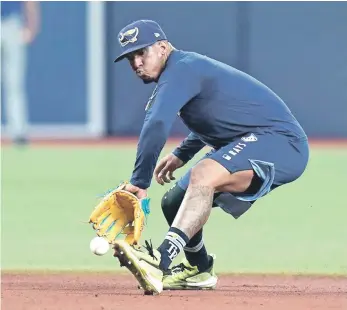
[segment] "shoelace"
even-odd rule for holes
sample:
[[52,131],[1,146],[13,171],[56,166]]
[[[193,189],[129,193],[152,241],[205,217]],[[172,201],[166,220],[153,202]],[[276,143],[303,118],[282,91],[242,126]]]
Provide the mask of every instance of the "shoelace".
[[184,270],[188,270],[189,271],[194,269],[187,266],[182,263],[181,263],[177,265],[172,267],[171,269],[171,273],[173,274],[177,274],[184,271]]
[[181,263],[177,265],[172,267],[171,269],[171,273],[173,274],[176,274],[183,271],[187,268],[183,263]]
[[154,252],[153,247],[151,239],[149,243],[146,239],[145,242],[145,244],[144,248],[148,251],[149,254],[153,259],[158,260],[158,259],[154,254]]

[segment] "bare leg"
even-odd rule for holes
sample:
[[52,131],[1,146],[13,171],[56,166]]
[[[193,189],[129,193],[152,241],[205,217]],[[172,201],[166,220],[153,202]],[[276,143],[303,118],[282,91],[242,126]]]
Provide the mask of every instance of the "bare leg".
[[172,261],[185,246],[189,241],[204,225],[207,221],[211,212],[213,201],[215,191],[219,191],[242,192],[246,190],[250,184],[253,176],[253,170],[248,170],[239,172],[232,174],[224,167],[216,161],[209,159],[205,159],[193,168],[191,172],[190,181],[188,188],[178,211],[166,237],[161,245],[158,249],[161,254],[161,261],[159,267],[163,270],[167,270]]
[[179,229],[186,234],[190,240],[204,225],[207,221],[211,212],[214,194],[216,190],[223,192],[223,191],[234,192],[241,192],[247,189],[251,182],[253,174],[253,171],[243,171],[232,174],[228,171],[220,164],[210,159],[206,159],[198,164],[192,171],[189,185],[186,193],[179,210],[172,225],[172,227]]
[[200,185],[196,185],[192,184],[188,188],[184,199],[176,216],[172,226],[179,229],[186,234],[190,240],[204,225],[207,221],[211,212],[214,192],[214,188],[207,186]]
[[[200,271],[206,271],[210,266],[211,261],[209,258],[203,239],[203,230],[201,229],[192,237],[183,249],[186,257],[191,266],[197,266]],[[176,185],[165,193],[162,199],[161,205],[163,213],[170,227],[175,219],[175,218],[182,203],[187,190],[183,190],[177,183]],[[214,194],[214,199],[216,198]]]

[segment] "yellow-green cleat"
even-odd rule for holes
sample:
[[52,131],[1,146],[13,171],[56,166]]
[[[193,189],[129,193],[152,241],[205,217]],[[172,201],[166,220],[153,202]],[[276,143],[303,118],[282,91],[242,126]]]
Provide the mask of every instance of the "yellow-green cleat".
[[203,272],[199,272],[198,267],[190,265],[186,258],[183,259],[182,263],[178,265],[171,268],[171,275],[164,275],[163,280],[163,289],[166,290],[211,290],[215,289],[217,284],[218,278],[214,271],[214,265],[215,255],[211,254],[211,265],[207,270]]
[[[118,257],[121,265],[125,267],[134,275],[142,289],[145,291],[145,294],[152,295],[160,294],[163,289],[163,285],[162,281],[163,277],[163,272],[159,268],[155,267],[156,259],[145,253],[138,248],[130,246],[128,243],[123,240],[120,240],[115,243],[114,248],[115,252],[113,256]],[[147,260],[150,260],[153,264],[148,263]]]
[[149,264],[154,267],[159,268],[159,264],[160,262],[161,256],[160,252],[156,249],[154,249],[152,244],[151,241],[149,243],[146,239],[145,244],[145,246],[134,246],[133,249],[134,254],[136,255],[138,259],[145,261]]

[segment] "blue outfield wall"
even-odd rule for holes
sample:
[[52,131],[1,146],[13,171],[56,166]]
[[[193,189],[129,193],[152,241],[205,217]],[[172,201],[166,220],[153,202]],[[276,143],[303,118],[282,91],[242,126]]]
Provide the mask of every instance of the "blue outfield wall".
[[[106,96],[108,134],[118,136],[131,136],[139,134],[143,122],[145,105],[155,85],[145,85],[135,77],[126,61],[115,65],[112,60],[119,51],[117,34],[124,25],[136,19],[153,19],[159,22],[175,47],[198,52],[227,63],[247,72],[265,83],[283,98],[311,137],[347,137],[347,2],[184,2],[105,2],[106,52],[104,58],[107,77]],[[42,16],[42,30],[28,52],[28,75],[27,84],[30,120],[34,124],[86,124],[88,114],[86,33],[86,2],[41,2]],[[180,136],[189,133],[178,119],[173,128],[172,136]],[[7,106],[1,104],[2,110]]]
[[347,30],[347,2],[286,2],[254,2],[250,10],[251,29],[249,39],[251,51],[249,61],[250,73],[264,81],[284,99],[310,136],[315,137],[347,137],[347,42],[346,38]]
[[[282,97],[311,137],[347,137],[347,42],[346,38],[347,20],[347,3],[339,2],[109,2],[107,6],[109,16],[108,21],[108,50],[109,74],[108,79],[109,129],[113,135],[131,135],[139,133],[143,120],[143,108],[154,86],[146,86],[134,76],[126,62],[118,65],[111,65],[113,56],[118,53],[117,32],[127,23],[140,18],[157,20],[162,26],[168,37],[177,48],[199,52],[225,62],[249,73],[265,83]],[[173,135],[186,133],[184,126],[178,120],[173,129]]]

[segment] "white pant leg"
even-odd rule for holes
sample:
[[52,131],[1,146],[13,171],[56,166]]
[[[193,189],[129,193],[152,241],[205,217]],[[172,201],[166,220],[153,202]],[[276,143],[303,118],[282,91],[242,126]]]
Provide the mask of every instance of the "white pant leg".
[[4,95],[6,119],[7,119],[7,128],[13,139],[27,136],[27,111],[26,88],[25,78],[26,76],[26,46],[22,38],[22,22],[20,16],[13,15],[6,18],[1,21],[1,39],[3,56],[2,69],[2,79]]

